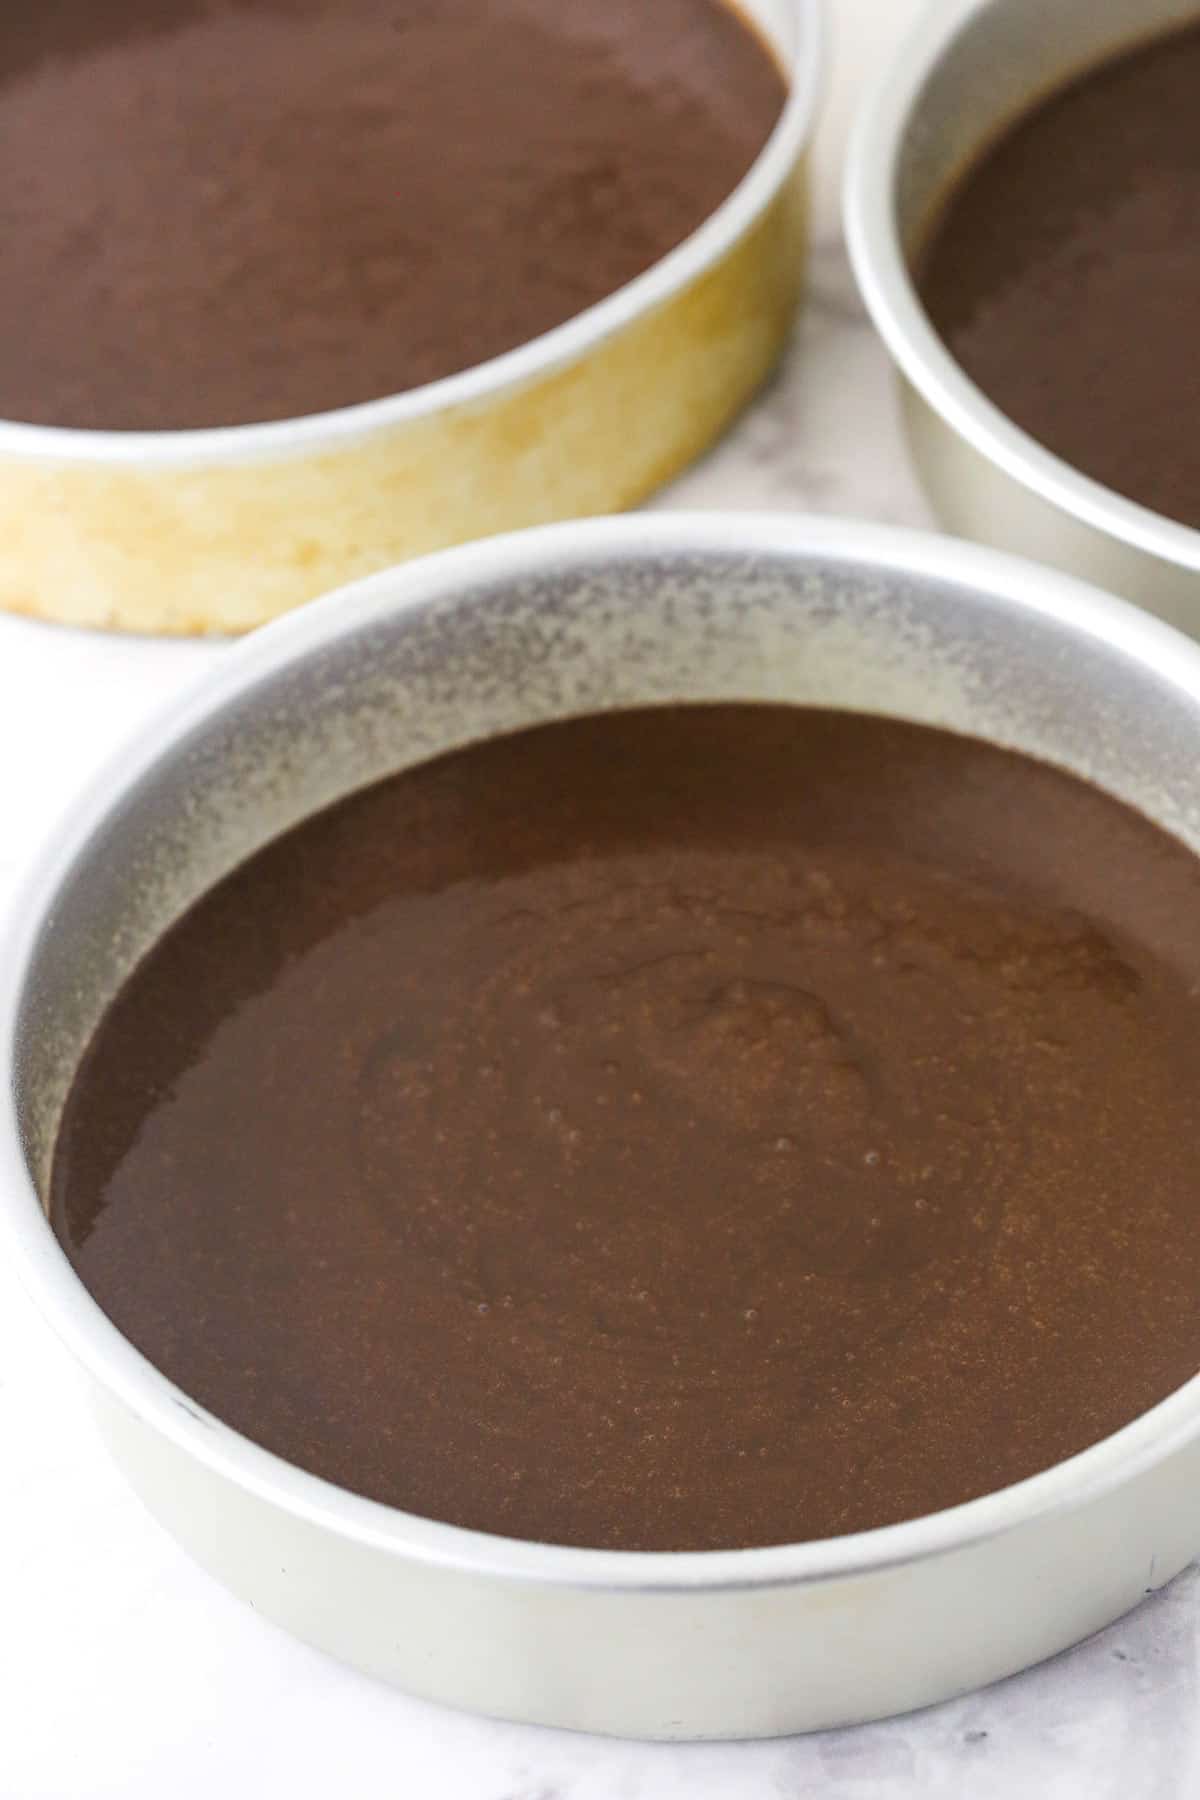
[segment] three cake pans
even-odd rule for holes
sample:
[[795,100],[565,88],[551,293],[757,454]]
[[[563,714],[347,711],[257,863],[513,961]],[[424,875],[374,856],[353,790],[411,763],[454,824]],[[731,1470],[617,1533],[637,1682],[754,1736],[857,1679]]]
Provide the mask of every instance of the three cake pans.
[[543,529],[445,553],[337,593],[231,648],[214,672],[102,772],[41,861],[0,961],[0,1215],[12,1259],[90,1379],[106,1441],[149,1507],[202,1564],[263,1612],[318,1646],[420,1695],[513,1719],[654,1738],[768,1735],[863,1720],[920,1706],[1013,1672],[1101,1627],[1180,1570],[1200,1548],[1200,1377],[1112,1437],[1035,1478],[943,1513],[840,1539],[717,1553],[619,1554],[500,1539],[409,1515],[337,1488],[267,1453],[191,1402],[125,1340],[80,1283],[48,1225],[41,1205],[63,1091],[101,1009],[140,953],[188,902],[267,839],[354,787],[452,747],[541,721],[616,707],[685,700],[787,701],[880,712],[976,734],[1084,774],[1200,849],[1200,650],[1149,616],[1056,573],[965,544],[851,523],[665,514]]
[[[1200,1377],[1108,1440],[1028,1481],[933,1517],[826,1542],[707,1554],[617,1554],[503,1540],[412,1517],[328,1485],[262,1450],[189,1401],[121,1337],[78,1281],[48,1227],[40,1203],[64,1089],[97,1016],[137,957],[190,900],[268,838],[354,787],[452,747],[529,724],[609,707],[681,700],[766,700],[860,708],[968,732],[1081,773],[1200,849],[1200,651],[1148,616],[1064,575],[978,547],[851,523],[671,515],[553,527],[467,546],[344,588],[229,651],[218,671],[111,763],[62,827],[25,893],[0,970],[0,1213],[16,1261],[49,1319],[88,1371],[105,1439],[147,1504],[201,1563],[262,1611],[328,1651],[421,1695],[509,1718],[654,1738],[767,1735],[865,1720],[927,1704],[1023,1668],[1103,1626],[1175,1574],[1199,1551]],[[815,91],[815,0],[756,0],[746,8],[785,53],[796,82],[779,129],[740,189],[691,241],[627,290],[534,344],[430,389],[311,419],[224,431],[109,435],[0,424],[0,584],[5,604],[88,623],[184,632],[253,626],[358,572],[511,524],[608,509],[634,500],[705,443],[754,388],[784,338],[799,279],[803,208],[798,169]],[[909,272],[921,231],[962,163],[1038,91],[1140,35],[1198,15],[1195,4],[951,0],[926,18],[862,117],[846,191],[849,235],[867,302],[906,376],[908,421],[921,473],[948,524],[985,542],[1018,545],[1195,629],[1200,536],[1109,494],[1038,448],[970,386],[925,321]]]

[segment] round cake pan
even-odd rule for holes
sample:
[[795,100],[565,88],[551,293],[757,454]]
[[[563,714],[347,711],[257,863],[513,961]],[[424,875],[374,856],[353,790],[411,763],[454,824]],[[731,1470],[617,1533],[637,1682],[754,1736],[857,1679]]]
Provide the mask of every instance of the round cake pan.
[[914,459],[942,522],[958,533],[1033,556],[1104,585],[1191,632],[1200,634],[1200,531],[1167,519],[1111,491],[1052,454],[1006,417],[965,374],[936,333],[913,282],[914,262],[950,189],[976,155],[1025,109],[1066,80],[1143,40],[1200,17],[1195,0],[948,0],[928,8],[878,86],[864,101],[853,137],[845,187],[845,221],[851,254],[866,303],[904,377],[903,403]]
[[803,276],[806,206],[803,166],[821,67],[819,0],[741,0],[744,12],[773,48],[788,76],[791,96],[764,150],[729,199],[682,245],[616,294],[534,341],[450,378],[370,403],[282,422],[192,431],[102,432],[0,422],[0,607],[76,625],[183,634],[240,632],[360,576],[410,557],[516,527],[617,510],[637,502],[706,448],[760,385],[787,338]]
[[1171,1577],[1200,1549],[1200,1378],[1088,1451],[1027,1481],[942,1513],[839,1539],[715,1553],[627,1554],[504,1540],[402,1513],[332,1486],[262,1450],[192,1402],[125,1341],[83,1287],[49,1228],[41,1206],[63,1095],[101,1010],[137,957],[193,898],[265,841],[353,788],[456,746],[531,724],[610,708],[681,701],[797,702],[903,716],[1011,745],[1092,779],[1200,849],[1200,649],[1152,618],[1064,576],[954,541],[838,522],[667,514],[543,529],[461,549],[368,580],[248,639],[105,770],[59,833],[27,890],[0,967],[0,1221],[19,1272],[90,1378],[107,1443],[148,1506],[202,1564],[262,1612],[328,1651],[420,1695],[512,1719],[657,1738],[777,1734],[900,1713],[1004,1676],[1094,1632]]

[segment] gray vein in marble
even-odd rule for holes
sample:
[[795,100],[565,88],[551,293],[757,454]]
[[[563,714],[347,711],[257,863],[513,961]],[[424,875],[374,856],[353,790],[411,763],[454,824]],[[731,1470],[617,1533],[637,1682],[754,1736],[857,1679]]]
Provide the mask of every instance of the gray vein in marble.
[[[1193,1569],[1099,1636],[1026,1674],[920,1714],[868,1726],[773,1742],[685,1745],[623,1743],[473,1720],[395,1697],[393,1705],[409,1715],[396,1728],[419,1728],[429,1748],[443,1742],[460,1767],[446,1795],[470,1792],[480,1800],[733,1800],[964,1800],[1192,1800],[1200,1791],[1200,1741],[1197,1737],[1199,1571]],[[459,1785],[467,1767],[476,1772],[471,1787]],[[919,1654],[919,1621],[914,1621],[913,1654]]]

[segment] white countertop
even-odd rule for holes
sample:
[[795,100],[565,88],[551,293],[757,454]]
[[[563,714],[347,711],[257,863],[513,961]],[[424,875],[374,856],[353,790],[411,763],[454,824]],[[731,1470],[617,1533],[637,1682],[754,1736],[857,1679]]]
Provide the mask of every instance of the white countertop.
[[[395,1694],[287,1638],[200,1573],[149,1518],[109,1466],[87,1416],[82,1383],[2,1266],[0,1270],[0,1597],[0,1795],[5,1800],[212,1800],[212,1796],[365,1800],[737,1800],[752,1796],[857,1800],[1178,1800],[1200,1793],[1200,1591],[1194,1570],[1102,1636],[1030,1674],[927,1713],[878,1726],[763,1744],[657,1747],[579,1737],[468,1718]],[[852,94],[870,63],[884,55],[913,0],[830,0],[838,37],[833,90],[818,153],[818,245],[809,300],[792,355],[772,388],[710,457],[654,504],[804,509],[924,525],[929,519],[906,466],[885,359],[860,311],[836,236],[835,176]],[[110,746],[224,650],[219,646],[106,639],[0,619],[0,907],[49,821]]]

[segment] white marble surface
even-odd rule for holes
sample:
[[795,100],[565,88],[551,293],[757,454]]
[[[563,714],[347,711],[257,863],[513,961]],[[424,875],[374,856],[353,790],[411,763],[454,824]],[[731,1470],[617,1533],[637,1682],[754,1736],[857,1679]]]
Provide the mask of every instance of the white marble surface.
[[[0,1266],[0,1795],[6,1800],[210,1800],[213,1795],[386,1800],[687,1800],[828,1796],[849,1800],[1176,1800],[1200,1793],[1200,1717],[1198,1711],[1200,1589],[1192,1572],[1097,1640],[1024,1677],[919,1716],[873,1727],[767,1744],[662,1747],[594,1740],[465,1718],[390,1692],[286,1638],[212,1584],[146,1516],[108,1465],[93,1434],[76,1373]],[[655,505],[805,508],[921,524],[927,517],[904,461],[885,361],[861,315],[834,231],[834,180],[853,90],[902,25],[912,0],[835,0],[839,46],[819,157],[821,237],[810,300],[782,375],[723,444]],[[223,651],[219,646],[117,642],[0,619],[0,905],[47,824],[110,745]]]

